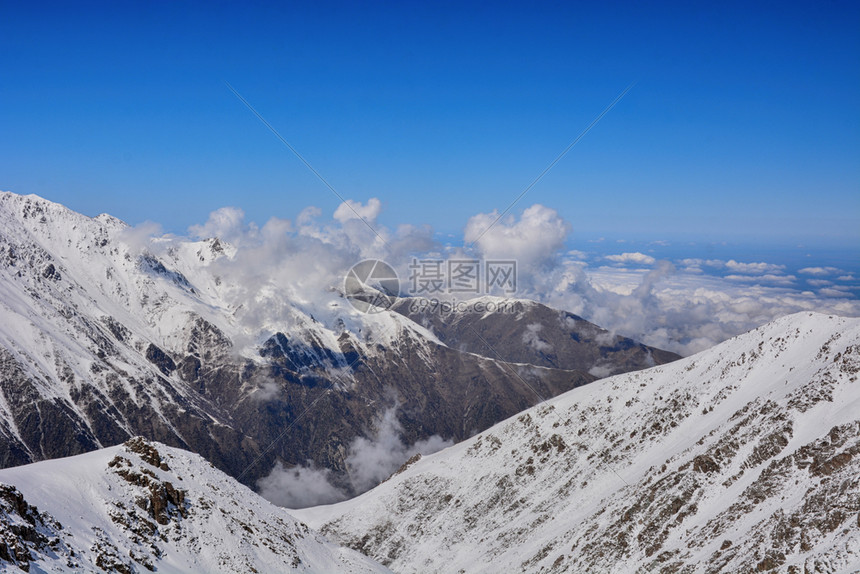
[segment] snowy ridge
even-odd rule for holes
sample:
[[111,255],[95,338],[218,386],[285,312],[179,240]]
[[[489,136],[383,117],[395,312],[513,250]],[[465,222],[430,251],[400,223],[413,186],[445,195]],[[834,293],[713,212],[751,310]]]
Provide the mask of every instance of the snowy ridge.
[[[0,236],[0,259],[6,260],[0,271],[9,275],[0,284],[0,311],[5,319],[0,325],[0,345],[21,350],[18,363],[41,365],[41,375],[54,371],[56,361],[67,361],[76,376],[87,376],[93,361],[80,359],[96,353],[98,344],[118,330],[131,336],[130,345],[141,349],[151,343],[169,354],[183,354],[201,320],[221,331],[222,341],[244,360],[260,361],[259,346],[276,333],[287,331],[296,344],[317,349],[316,366],[337,372],[347,365],[340,358],[342,343],[339,339],[346,332],[352,347],[366,357],[379,354],[378,345],[392,346],[405,337],[429,346],[444,345],[431,331],[401,316],[390,313],[364,315],[354,310],[336,290],[329,291],[325,307],[304,305],[300,293],[267,299],[275,291],[291,291],[291,285],[267,284],[259,288],[260,308],[270,303],[269,314],[248,315],[245,304],[235,304],[237,286],[220,280],[217,264],[236,255],[236,248],[215,238],[199,241],[156,240],[146,247],[126,224],[106,214],[90,218],[36,196],[22,196],[0,191],[0,217],[6,229]],[[123,367],[146,368],[151,365],[135,363],[135,352],[125,354]],[[157,249],[160,243],[165,246],[157,257],[148,248]],[[90,339],[94,343],[81,349],[81,338]],[[104,323],[92,325],[92,318],[100,318]]]
[[[121,239],[127,225],[105,214],[91,219],[35,196],[23,197],[5,193],[0,194],[0,214],[5,226],[0,238],[0,345],[4,370],[15,370],[18,376],[6,378],[12,386],[3,389],[2,417],[22,448],[27,448],[14,423],[22,418],[21,405],[9,405],[12,395],[25,394],[31,400],[47,401],[65,417],[86,425],[66,452],[29,452],[30,460],[58,454],[72,454],[101,445],[86,407],[81,405],[85,385],[95,383],[97,402],[118,430],[133,435],[133,423],[116,408],[116,401],[126,401],[138,408],[152,409],[161,424],[181,436],[161,410],[162,404],[191,399],[186,389],[163,378],[143,356],[150,345],[163,346],[172,332],[187,330],[201,314],[216,322],[219,318],[195,302],[193,289],[187,282],[162,280],[151,258],[137,257]],[[149,380],[146,386],[133,382],[130,376]],[[40,425],[47,423],[54,413],[46,412]]]
[[332,545],[317,533],[219,471],[196,454],[135,438],[122,445],[64,459],[52,460],[0,471],[0,571],[75,572],[98,571],[131,573],[153,571],[167,573],[206,572],[328,572],[365,573],[389,571],[356,552]]
[[681,361],[630,374],[618,375],[565,393],[444,451],[411,462],[375,489],[355,499],[331,506],[295,511],[295,515],[345,545],[362,551],[399,572],[726,572],[757,571],[849,573],[860,569],[860,320],[805,313],[784,318]]
[[[216,263],[235,254],[235,248],[214,238],[196,242],[159,240],[147,245],[122,221],[107,215],[90,218],[36,196],[22,196],[0,191],[0,216],[6,229],[0,242],[7,260],[9,273],[18,276],[18,287],[27,267],[34,269],[55,287],[51,299],[71,299],[74,310],[82,314],[111,316],[134,333],[169,351],[179,352],[187,341],[187,334],[198,316],[216,326],[228,339],[247,343],[239,350],[248,357],[255,356],[258,345],[270,334],[284,328],[284,323],[269,324],[265,316],[241,322],[235,317],[242,314],[242,305],[232,304],[230,295],[235,286],[220,280]],[[286,299],[295,301],[287,311],[291,323],[332,350],[339,350],[336,333],[322,326],[340,321],[354,332],[360,331],[368,317],[355,312],[336,292],[330,292],[331,321],[318,322],[303,307],[300,296]],[[382,314],[371,319],[385,336],[378,341],[384,344],[395,339],[389,332],[404,327]],[[43,289],[47,281],[34,277],[29,280],[29,289]],[[5,285],[3,302],[13,300],[10,285]],[[408,327],[433,340],[430,334],[416,324]],[[12,310],[34,316],[43,315],[18,306]],[[269,285],[272,290],[290,290],[290,285]],[[164,244],[163,251],[155,255],[148,247],[155,249]],[[27,302],[26,294],[20,300]]]

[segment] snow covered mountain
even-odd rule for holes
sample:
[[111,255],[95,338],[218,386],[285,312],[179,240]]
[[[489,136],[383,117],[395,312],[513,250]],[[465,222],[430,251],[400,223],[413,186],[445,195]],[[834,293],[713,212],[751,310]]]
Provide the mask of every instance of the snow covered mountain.
[[[2,192],[0,202],[0,468],[77,454],[122,442],[137,435],[196,452],[245,484],[255,484],[277,465],[332,469],[332,478],[345,493],[356,492],[346,461],[351,443],[376,436],[378,413],[395,407],[400,438],[407,446],[434,436],[459,441],[546,398],[590,382],[603,374],[645,367],[678,357],[610,334],[574,316],[527,301],[514,301],[516,314],[471,316],[467,321],[442,321],[392,312],[364,314],[355,311],[320,270],[324,258],[315,254],[312,238],[298,247],[273,232],[276,245],[295,258],[274,270],[263,252],[271,245],[233,245],[214,237],[198,241],[167,236],[153,239],[110,216],[87,217],[41,198]],[[534,324],[552,320],[553,351]],[[344,274],[354,261],[342,261]]]
[[73,457],[0,470],[0,571],[61,572],[105,572],[130,573],[152,571],[167,573],[210,572],[332,572],[355,573],[389,572],[387,569],[356,552],[332,544],[281,509],[259,497],[197,455],[137,437],[124,444]]
[[847,573],[860,570],[860,320],[809,313],[788,316],[683,360],[643,371],[614,376],[567,392],[434,455],[413,458],[392,477],[364,495],[338,504],[296,511],[295,515],[339,543],[364,552],[398,572],[753,572],[758,571]]

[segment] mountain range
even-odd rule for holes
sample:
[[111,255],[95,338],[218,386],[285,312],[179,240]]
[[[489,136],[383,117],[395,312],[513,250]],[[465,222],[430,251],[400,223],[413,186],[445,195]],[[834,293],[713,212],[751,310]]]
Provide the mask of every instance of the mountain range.
[[[0,468],[77,454],[119,444],[137,435],[201,454],[224,472],[251,486],[275,468],[317,468],[331,470],[330,479],[346,496],[367,488],[350,477],[350,448],[360,440],[372,441],[380,432],[380,414],[394,408],[399,439],[407,446],[433,438],[439,443],[460,441],[542,400],[610,374],[675,360],[679,357],[610,333],[571,314],[525,300],[504,300],[511,313],[475,314],[469,307],[449,316],[410,313],[407,304],[383,313],[367,314],[355,311],[334,283],[314,294],[313,302],[265,272],[251,278],[241,265],[254,258],[254,250],[213,237],[199,240],[165,237],[141,239],[137,230],[106,214],[91,219],[40,197],[0,193],[0,457]],[[243,296],[252,283],[256,296]]]
[[90,218],[38,197],[0,194],[0,571],[65,572],[484,572],[839,573],[860,572],[860,321],[809,312],[786,316],[685,359],[607,331],[573,314],[528,300],[479,297],[445,312],[419,297],[398,297],[389,309],[369,314],[352,307],[340,285],[309,262],[284,281],[257,246],[215,237],[192,239],[149,233],[106,215]]
[[195,454],[136,437],[120,445],[80,455],[0,470],[0,570],[50,572],[293,572],[476,572],[769,572],[846,574],[860,572],[860,320],[806,313],[783,318],[689,358],[634,373],[616,375],[570,391],[524,411],[460,443],[428,456],[416,454],[376,488],[343,503],[291,511],[272,505]]

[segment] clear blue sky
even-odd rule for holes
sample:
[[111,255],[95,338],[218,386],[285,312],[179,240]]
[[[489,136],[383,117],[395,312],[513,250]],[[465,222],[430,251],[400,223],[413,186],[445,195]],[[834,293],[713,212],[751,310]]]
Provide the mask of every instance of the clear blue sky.
[[650,4],[490,3],[280,3],[245,5],[224,2],[86,3],[43,4],[2,0],[0,26],[0,190],[35,193],[91,215],[106,211],[134,224],[150,219],[180,233],[218,207],[235,204],[260,224],[272,215],[291,218],[309,204],[331,213],[339,202],[235,97],[223,83],[228,81],[347,198],[363,201],[376,196],[384,202],[383,224],[428,223],[442,233],[460,233],[469,215],[506,207],[623,88],[636,80],[635,88],[519,203],[518,210],[537,202],[557,209],[577,232],[659,236],[707,234],[711,237],[812,238],[860,246],[860,2]]

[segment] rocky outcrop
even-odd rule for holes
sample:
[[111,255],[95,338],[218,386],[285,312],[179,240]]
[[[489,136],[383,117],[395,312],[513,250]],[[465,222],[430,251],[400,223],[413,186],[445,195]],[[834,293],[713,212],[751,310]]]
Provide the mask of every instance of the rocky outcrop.
[[[48,515],[40,512],[36,507],[30,505],[18,489],[11,485],[0,484],[0,567],[4,564],[15,566],[21,571],[30,572],[33,553],[70,553],[60,536],[63,530],[62,525]],[[75,561],[69,556],[68,566],[75,566]]]

